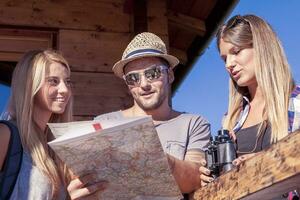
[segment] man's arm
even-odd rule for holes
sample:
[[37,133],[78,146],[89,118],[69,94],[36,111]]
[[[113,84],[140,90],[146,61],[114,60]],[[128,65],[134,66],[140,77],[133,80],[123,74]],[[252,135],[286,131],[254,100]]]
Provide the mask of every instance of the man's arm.
[[167,154],[168,161],[173,175],[182,193],[188,193],[192,192],[197,189],[201,186],[200,174],[199,170],[200,166],[204,164],[205,166],[204,154],[200,152],[196,151],[188,151],[185,156],[185,160],[179,160],[172,156]]
[[210,126],[209,122],[202,117],[198,116],[192,118],[189,129],[190,130],[189,135],[189,142],[187,147],[187,151],[185,155],[184,160],[179,160],[169,155],[168,156],[169,163],[171,167],[173,175],[178,184],[180,189],[182,193],[190,193],[201,187],[201,185],[205,185],[205,183],[212,181],[212,178],[208,176],[210,172],[205,166],[206,164],[204,152],[199,149],[202,149],[208,144],[210,136]]

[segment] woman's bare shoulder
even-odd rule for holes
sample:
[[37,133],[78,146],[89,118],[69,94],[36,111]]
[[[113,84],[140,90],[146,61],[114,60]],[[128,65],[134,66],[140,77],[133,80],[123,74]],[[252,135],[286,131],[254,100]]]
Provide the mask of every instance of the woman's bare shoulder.
[[3,147],[2,145],[9,142],[11,132],[10,131],[9,127],[6,125],[2,123],[0,123],[0,143],[1,147]]
[[1,171],[3,163],[4,163],[6,156],[9,144],[10,137],[11,133],[9,127],[4,124],[0,123],[0,148],[1,146],[0,151],[0,171]]

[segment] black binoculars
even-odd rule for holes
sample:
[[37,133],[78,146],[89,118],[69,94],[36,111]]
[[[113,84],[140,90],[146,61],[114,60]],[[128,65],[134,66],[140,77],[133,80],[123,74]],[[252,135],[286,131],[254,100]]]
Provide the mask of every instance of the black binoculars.
[[233,160],[237,158],[236,152],[236,148],[234,143],[231,139],[228,130],[218,130],[218,135],[210,138],[210,141],[206,151],[205,152],[205,157],[207,164],[206,168],[207,167],[211,172],[212,178],[216,178],[222,174],[230,170],[234,167],[232,163]]

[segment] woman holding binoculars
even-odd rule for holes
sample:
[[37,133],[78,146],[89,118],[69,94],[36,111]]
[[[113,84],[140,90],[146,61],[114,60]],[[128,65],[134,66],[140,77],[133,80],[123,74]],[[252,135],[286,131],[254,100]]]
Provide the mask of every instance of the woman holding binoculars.
[[[226,69],[230,77],[229,84],[229,101],[228,110],[223,121],[223,129],[227,129],[237,144],[237,152],[238,158],[233,161],[234,165],[238,166],[244,161],[252,157],[258,152],[277,142],[290,133],[300,128],[300,86],[296,86],[291,73],[288,62],[281,44],[275,33],[269,24],[259,17],[254,15],[238,15],[233,17],[219,29],[217,36],[217,43],[219,52],[221,57],[224,61]],[[200,169],[203,186],[212,180],[206,168],[202,167]]]

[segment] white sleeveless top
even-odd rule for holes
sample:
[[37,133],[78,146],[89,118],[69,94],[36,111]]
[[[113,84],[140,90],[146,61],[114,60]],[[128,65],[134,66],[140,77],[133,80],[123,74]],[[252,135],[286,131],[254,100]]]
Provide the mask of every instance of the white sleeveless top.
[[[51,196],[52,190],[51,184],[49,180],[37,167],[32,164],[32,160],[30,155],[27,152],[23,151],[23,157],[20,171],[13,191],[10,200],[21,200],[19,199],[26,200],[52,200]],[[58,199],[66,199],[66,194],[64,190],[61,190],[60,194]]]

